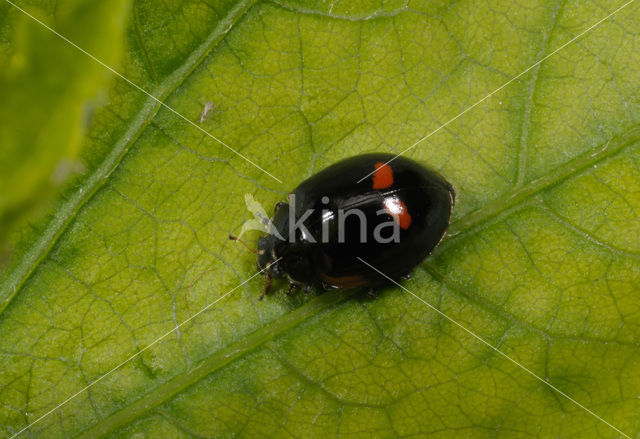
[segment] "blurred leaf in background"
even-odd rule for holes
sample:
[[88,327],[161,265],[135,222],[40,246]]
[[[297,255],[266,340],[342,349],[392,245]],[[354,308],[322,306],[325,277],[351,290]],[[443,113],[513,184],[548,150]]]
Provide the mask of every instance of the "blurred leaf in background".
[[[303,179],[342,158],[370,151],[401,151],[481,99],[624,4],[622,0],[513,2],[461,1],[257,1],[134,1],[126,18],[121,73],[283,180],[281,185],[122,80],[115,77],[80,140],[85,173],[50,212],[51,221],[23,240],[0,283],[0,432],[9,437],[37,420],[23,435],[46,438],[235,437],[475,437],[620,437],[619,433],[398,288],[385,289],[374,301],[349,290],[288,297],[277,289],[260,303],[261,278],[241,284],[256,273],[254,256],[226,238],[250,217],[243,199],[247,192],[266,207],[280,200]],[[640,4],[634,2],[413,149],[409,156],[442,172],[457,187],[457,203],[449,236],[405,286],[632,437],[640,433],[640,135]],[[5,49],[18,42],[8,30],[20,24],[26,34],[47,32],[3,8]],[[92,31],[70,24],[66,34],[81,45]],[[233,289],[233,293],[176,331],[178,324]],[[68,65],[86,63],[86,55],[69,52]],[[139,356],[101,379],[106,373],[145,348]],[[81,393],[42,419],[38,419],[77,392]],[[209,101],[216,111],[199,120]]]
[[[59,38],[52,38],[51,32],[33,23],[31,19],[3,1],[0,5],[0,171],[0,247],[7,258],[9,235],[31,221],[38,222],[69,184],[72,177],[86,170],[79,153],[93,110],[104,98],[105,87],[112,75],[102,67],[86,56],[78,56],[77,50]],[[108,64],[114,63],[121,56],[123,31],[129,0],[61,0],[56,2],[22,2],[21,6],[29,13],[66,36]]]

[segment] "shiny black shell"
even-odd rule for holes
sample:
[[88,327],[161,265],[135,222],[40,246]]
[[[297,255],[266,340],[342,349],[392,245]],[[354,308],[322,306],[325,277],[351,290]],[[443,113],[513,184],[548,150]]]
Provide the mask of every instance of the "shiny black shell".
[[[331,287],[376,287],[389,283],[387,279],[359,260],[361,258],[393,279],[409,274],[418,263],[431,253],[441,240],[450,222],[455,196],[452,186],[439,174],[405,157],[395,157],[390,154],[374,153],[352,157],[334,164],[301,183],[289,196],[289,203],[280,202],[276,205],[272,221],[280,236],[268,235],[258,241],[258,266],[267,269],[267,277],[288,277],[293,285],[320,282]],[[303,228],[291,228],[292,220],[298,221],[306,214]],[[356,182],[373,171],[362,181]]]

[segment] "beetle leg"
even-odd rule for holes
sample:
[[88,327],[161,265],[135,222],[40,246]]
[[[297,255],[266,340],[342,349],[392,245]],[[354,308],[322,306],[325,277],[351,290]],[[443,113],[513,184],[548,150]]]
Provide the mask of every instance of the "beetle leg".
[[265,276],[265,280],[264,287],[263,291],[259,299],[261,302],[269,290],[271,286],[271,281],[272,279],[269,273],[267,272]]
[[292,282],[290,282],[289,285],[289,287],[286,294],[289,295],[290,295],[293,289],[296,288],[296,284],[295,284]]

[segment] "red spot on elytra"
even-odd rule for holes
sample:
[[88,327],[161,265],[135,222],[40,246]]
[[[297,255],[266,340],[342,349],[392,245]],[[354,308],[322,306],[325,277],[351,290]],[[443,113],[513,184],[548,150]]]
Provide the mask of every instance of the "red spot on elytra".
[[405,230],[409,228],[412,222],[412,218],[405,204],[402,200],[397,197],[393,196],[385,199],[383,204],[386,212],[393,217],[394,220],[401,228]]
[[392,185],[394,180],[392,168],[388,164],[381,162],[376,162],[375,165],[375,170],[373,174],[373,189],[384,189],[388,188]]

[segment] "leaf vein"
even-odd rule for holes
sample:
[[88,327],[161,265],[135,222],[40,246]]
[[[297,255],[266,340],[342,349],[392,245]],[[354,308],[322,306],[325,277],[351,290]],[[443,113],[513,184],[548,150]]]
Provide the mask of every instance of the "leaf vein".
[[[41,236],[12,271],[8,273],[0,288],[0,313],[3,312],[35,270],[50,252],[64,232],[76,217],[82,208],[104,184],[119,165],[160,108],[160,104],[152,99],[148,99],[130,125],[128,129],[104,160],[69,199],[62,203],[56,214],[47,226]],[[231,10],[227,17],[218,24],[204,42],[152,93],[162,102],[179,87],[227,34],[231,26],[236,23],[257,0],[243,0]]]

